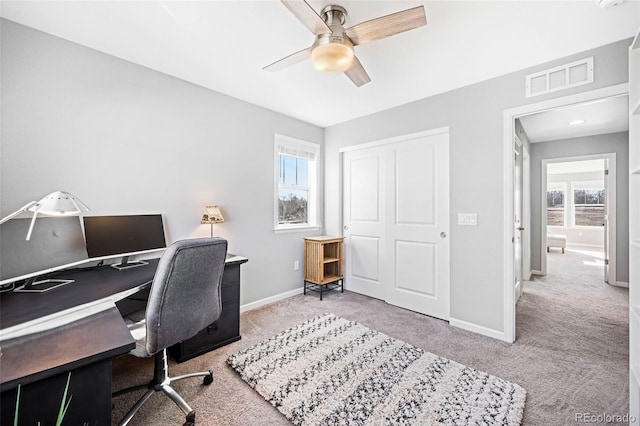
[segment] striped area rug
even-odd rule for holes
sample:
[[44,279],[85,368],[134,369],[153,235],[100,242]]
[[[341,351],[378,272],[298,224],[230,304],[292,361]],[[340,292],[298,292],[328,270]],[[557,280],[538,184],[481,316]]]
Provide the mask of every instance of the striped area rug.
[[229,357],[227,361],[247,383],[296,425],[520,425],[525,402],[525,390],[518,385],[451,361],[332,314],[324,314],[284,331],[273,337]]

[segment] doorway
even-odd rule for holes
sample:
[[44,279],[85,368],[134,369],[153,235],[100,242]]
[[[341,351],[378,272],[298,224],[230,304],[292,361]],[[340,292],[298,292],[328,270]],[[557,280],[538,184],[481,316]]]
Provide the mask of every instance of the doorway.
[[615,285],[616,281],[616,250],[611,248],[616,248],[616,210],[617,188],[616,181],[617,173],[615,152],[608,154],[550,159],[542,161],[542,192],[541,233],[546,239],[542,246],[541,254],[543,258],[541,275],[546,275],[550,270],[549,256],[554,256],[556,268],[562,264],[562,254],[581,254],[593,258],[589,265],[597,267],[596,271],[603,281]]
[[[560,108],[565,108],[578,104],[588,102],[596,102],[603,99],[620,96],[628,96],[628,83],[617,85],[595,90],[510,109],[504,111],[503,146],[503,160],[504,222],[504,237],[503,241],[504,267],[503,281],[504,285],[504,340],[510,342],[516,341],[516,288],[514,284],[515,253],[514,248],[515,229],[514,224],[514,161],[513,156],[514,148],[514,134],[516,134],[516,118]],[[538,233],[531,231],[532,246],[535,239],[541,237]],[[531,208],[532,213],[531,224],[535,222],[533,215],[537,214],[537,209]],[[534,189],[535,182],[532,178],[531,184],[532,194],[536,193]],[[531,258],[537,254],[532,250]],[[532,263],[531,269],[533,273],[535,267]],[[535,164],[531,157],[531,167]],[[628,113],[625,117],[628,125]],[[523,141],[525,147],[529,141]]]

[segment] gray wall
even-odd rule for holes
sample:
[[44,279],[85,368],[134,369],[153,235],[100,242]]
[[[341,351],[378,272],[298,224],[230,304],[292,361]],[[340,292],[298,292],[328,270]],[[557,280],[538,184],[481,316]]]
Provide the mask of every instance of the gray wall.
[[[92,208],[92,214],[129,214],[159,212],[165,215],[169,240],[208,235],[209,227],[198,224],[205,204],[220,204],[228,221],[215,227],[216,234],[229,239],[231,251],[250,258],[243,271],[242,304],[301,287],[302,271],[292,272],[292,261],[302,258],[302,233],[272,234],[273,189],[273,133],[279,133],[313,142],[325,142],[325,232],[340,235],[340,147],[441,127],[450,126],[451,176],[451,317],[496,330],[503,330],[503,277],[502,116],[504,109],[621,83],[627,82],[627,40],[327,128],[322,129],[48,35],[2,19],[2,138],[0,142],[1,213],[5,215],[27,202],[60,188],[74,193]],[[593,55],[595,60],[595,84],[527,99],[523,96],[525,74]],[[478,212],[479,227],[460,227],[455,225],[458,212]]]
[[17,24],[2,19],[1,48],[2,58],[2,136],[0,148],[1,214],[6,215],[32,200],[56,190],[66,190],[76,195],[90,207],[92,215],[163,213],[169,242],[184,238],[209,235],[209,226],[199,224],[205,205],[213,203],[221,206],[227,222],[214,227],[215,235],[228,238],[230,251],[250,259],[243,267],[242,304],[302,287],[302,271],[293,271],[293,260],[303,260],[303,237],[311,233],[273,234],[274,132],[317,143],[323,141],[323,129],[273,112]]
[[532,260],[531,264],[533,270],[541,270],[541,229],[542,199],[541,195],[542,185],[542,160],[594,154],[616,153],[616,256],[616,280],[622,282],[628,282],[629,266],[629,168],[628,152],[629,148],[629,141],[628,132],[616,133],[531,144],[531,181],[532,231],[531,250]]
[[[503,178],[503,113],[506,109],[621,83],[628,82],[628,50],[631,40],[626,40],[586,52],[414,102],[327,128],[325,132],[325,223],[327,234],[341,234],[341,199],[335,195],[341,193],[340,174],[341,167],[339,148],[445,126],[450,126],[450,212],[451,262],[450,317],[503,332],[504,274],[503,231]],[[595,80],[593,84],[526,99],[525,94],[524,75],[587,57],[594,56]],[[479,225],[475,227],[456,225],[458,212],[477,212]],[[467,72],[474,72],[471,65]]]

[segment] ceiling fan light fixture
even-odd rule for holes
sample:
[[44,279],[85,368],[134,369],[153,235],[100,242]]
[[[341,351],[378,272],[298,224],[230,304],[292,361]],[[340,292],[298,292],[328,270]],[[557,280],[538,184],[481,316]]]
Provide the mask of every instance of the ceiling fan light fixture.
[[343,72],[350,68],[352,64],[354,56],[354,52],[353,45],[348,38],[340,35],[330,34],[323,34],[318,36],[312,48],[311,55],[312,62],[315,68],[320,71],[334,73]]

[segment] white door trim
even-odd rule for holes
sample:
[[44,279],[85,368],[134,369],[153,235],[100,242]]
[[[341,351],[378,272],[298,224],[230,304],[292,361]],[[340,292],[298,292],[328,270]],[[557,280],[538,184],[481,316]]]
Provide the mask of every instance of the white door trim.
[[403,135],[397,136],[385,139],[353,145],[345,147],[339,149],[340,154],[341,153],[385,145],[417,138],[435,135],[445,133],[449,133],[449,126],[439,128]]
[[523,221],[525,229],[523,237],[523,278],[525,281],[529,281],[532,273],[531,268],[531,211],[530,176],[530,154],[526,147],[523,147]]
[[503,340],[510,342],[515,342],[516,319],[514,298],[513,273],[514,264],[512,239],[514,235],[513,230],[513,167],[512,155],[513,149],[513,135],[515,131],[515,118],[525,115],[583,102],[591,101],[618,95],[628,94],[629,90],[628,82],[616,85],[577,94],[504,110],[503,115],[503,262],[504,266],[503,277],[503,287],[504,291],[503,298],[503,327],[504,333]]

